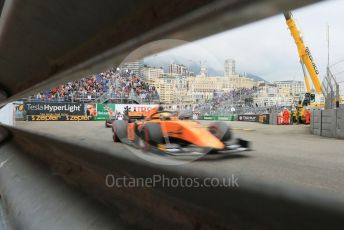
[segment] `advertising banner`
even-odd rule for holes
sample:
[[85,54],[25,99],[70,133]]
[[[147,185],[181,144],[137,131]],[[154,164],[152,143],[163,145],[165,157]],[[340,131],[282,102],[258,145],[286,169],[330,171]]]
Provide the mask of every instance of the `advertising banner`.
[[217,120],[222,121],[233,121],[234,116],[219,116],[218,115]]
[[91,116],[79,115],[65,115],[51,114],[49,115],[28,115],[27,118],[28,121],[89,121],[93,118]]
[[95,120],[106,120],[110,117],[114,116],[115,112],[115,104],[97,104],[97,117],[96,115]]
[[233,121],[234,119],[234,115],[224,116],[212,115],[214,116],[204,116],[200,118],[203,120],[210,120],[225,121]]
[[90,103],[86,105],[86,115],[91,117],[91,120],[99,121],[100,120],[106,120],[115,115],[115,108],[116,108],[115,104],[100,104]]
[[24,108],[26,112],[27,115],[51,115],[49,114],[58,115],[85,115],[85,107],[83,103],[57,103],[37,102],[25,102],[24,104]]
[[202,120],[216,120],[217,117],[215,116],[210,116],[204,115],[206,116],[203,116]]
[[238,121],[251,122],[258,122],[259,120],[259,115],[238,115]]
[[146,112],[150,111],[150,110],[159,105],[145,104],[116,104],[116,109],[115,107],[116,115],[124,115],[128,113],[129,112]]
[[114,116],[123,118],[124,114],[128,112],[146,112],[158,105],[138,104],[104,104],[90,103],[86,104],[82,103],[57,103],[35,102],[28,102],[23,104],[26,112],[28,121],[99,121],[106,120]]

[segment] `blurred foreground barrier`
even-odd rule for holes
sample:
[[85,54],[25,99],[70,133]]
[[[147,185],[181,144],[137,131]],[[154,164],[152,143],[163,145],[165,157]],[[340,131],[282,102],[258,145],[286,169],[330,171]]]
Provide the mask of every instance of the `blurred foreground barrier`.
[[[253,178],[238,177],[237,186],[224,186],[223,178],[230,176],[217,171],[205,172],[188,165],[178,167],[152,164],[122,150],[105,151],[94,143],[91,148],[81,141],[73,144],[62,139],[55,139],[8,127],[11,137],[1,147],[0,190],[4,208],[12,212],[6,212],[8,222],[16,229],[111,229],[129,227],[134,227],[160,229],[163,225],[165,230],[179,228],[186,229],[250,229],[254,228],[271,229],[291,229],[296,226],[305,229],[342,229],[344,222],[344,205],[343,200],[321,193],[301,190],[282,184],[273,184]],[[182,177],[186,181],[192,180],[204,185],[209,179],[221,182],[215,186],[203,187],[196,184],[186,185],[161,183],[127,187],[121,183],[117,184],[108,179],[110,174],[114,178],[138,178],[142,180],[163,177],[165,181],[172,181]],[[61,183],[63,179],[67,184]]]

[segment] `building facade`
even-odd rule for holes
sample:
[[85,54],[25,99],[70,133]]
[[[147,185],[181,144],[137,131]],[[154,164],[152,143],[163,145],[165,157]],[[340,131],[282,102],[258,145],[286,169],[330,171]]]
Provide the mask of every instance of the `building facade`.
[[224,65],[224,76],[226,76],[235,75],[236,73],[236,66],[235,62],[236,63],[234,59],[226,59]]
[[286,80],[288,81],[276,81],[271,84],[265,83],[259,84],[254,99],[254,103],[259,106],[264,106],[268,107],[273,106],[291,106],[296,103],[299,99],[299,97],[303,95],[305,92],[304,82],[300,81]]
[[251,89],[258,85],[257,81],[240,75],[222,76],[206,76],[200,75],[195,77],[189,77],[187,78],[190,95],[194,102],[200,103],[200,102],[208,100],[212,98],[215,92],[229,92],[234,89],[243,88]]
[[145,67],[143,69],[143,76],[148,83],[151,83],[156,79],[160,78],[163,74],[164,72],[162,68]]
[[165,104],[169,104],[173,103],[174,97],[174,77],[168,74],[164,74],[159,77],[160,78],[154,79],[154,80],[151,84],[155,87],[158,93],[159,93],[160,101],[161,102]]
[[300,96],[304,94],[306,92],[304,82],[302,81],[287,80],[285,81],[276,81],[274,82],[279,88],[281,92],[280,93],[281,95],[288,96]]
[[206,65],[202,63],[201,62],[200,68],[200,72],[199,76],[204,76],[202,77],[208,76],[208,70]]

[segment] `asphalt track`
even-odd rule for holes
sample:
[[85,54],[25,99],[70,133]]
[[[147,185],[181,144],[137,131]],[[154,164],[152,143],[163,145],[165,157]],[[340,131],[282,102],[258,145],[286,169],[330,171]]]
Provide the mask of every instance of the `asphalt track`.
[[[236,137],[240,137],[248,140],[252,142],[252,151],[244,152],[237,154],[231,154],[221,158],[199,159],[186,164],[172,167],[183,167],[189,170],[196,168],[206,172],[209,171],[215,171],[228,176],[234,174],[239,177],[263,180],[273,184],[276,183],[295,187],[308,189],[331,193],[344,197],[344,140],[340,140],[321,137],[310,134],[308,126],[301,125],[285,126],[279,126],[265,125],[257,123],[237,122],[229,122]],[[16,126],[25,129],[33,130],[42,134],[66,139],[83,145],[98,146],[103,152],[120,151],[124,154],[133,154],[125,145],[112,142],[111,128],[104,128],[104,122],[50,122],[17,122]]]

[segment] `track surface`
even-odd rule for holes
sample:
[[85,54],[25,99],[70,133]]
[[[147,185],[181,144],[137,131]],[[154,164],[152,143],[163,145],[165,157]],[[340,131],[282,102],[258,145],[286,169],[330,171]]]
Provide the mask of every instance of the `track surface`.
[[[339,194],[344,197],[344,140],[333,139],[316,136],[309,133],[309,127],[301,125],[299,126],[275,126],[256,123],[234,122],[229,122],[235,135],[248,140],[252,142],[252,147],[253,151],[230,155],[226,158],[194,161],[185,165],[175,167],[197,168],[206,171],[217,171],[224,175],[229,175],[234,174],[240,176],[259,179],[272,183],[277,183],[289,186],[297,187]],[[104,151],[121,151],[125,154],[132,154],[127,148],[121,144],[112,142],[112,137],[111,128],[104,128],[104,122],[17,122],[16,126],[53,136],[63,137],[80,143],[86,145],[94,145],[99,146]]]

